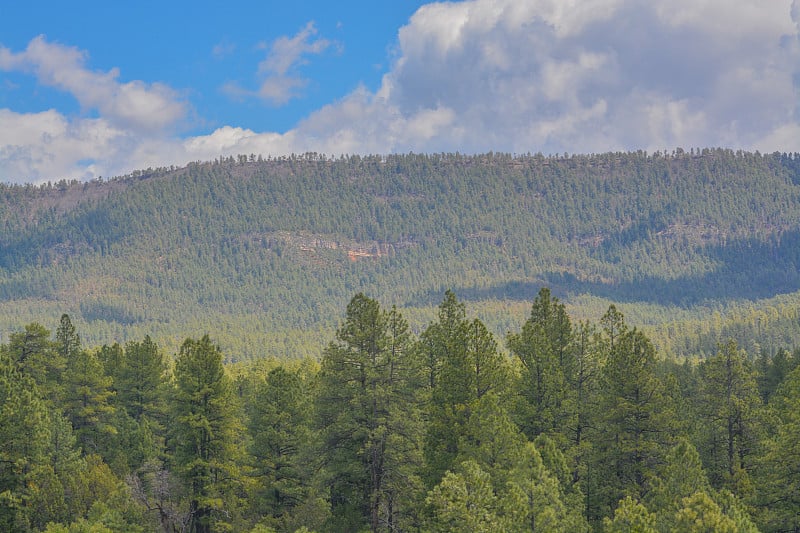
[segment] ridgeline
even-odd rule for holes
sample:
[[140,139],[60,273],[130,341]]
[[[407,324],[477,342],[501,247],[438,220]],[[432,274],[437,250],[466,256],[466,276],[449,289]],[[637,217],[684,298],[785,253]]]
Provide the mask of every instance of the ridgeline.
[[580,156],[420,154],[330,158],[314,154],[274,159],[248,156],[139,172],[107,180],[0,186],[0,332],[4,338],[35,320],[50,326],[68,312],[89,346],[150,336],[172,354],[184,337],[212,333],[231,360],[318,355],[337,325],[346,302],[360,291],[383,302],[398,302],[416,332],[431,321],[446,289],[452,289],[501,338],[524,319],[540,287],[549,286],[576,319],[598,319],[610,302],[617,303],[631,323],[643,326],[662,352],[682,357],[714,354],[717,342],[733,338],[769,350],[800,344],[797,310],[800,300],[800,156],[707,149],[668,153],[612,153]]

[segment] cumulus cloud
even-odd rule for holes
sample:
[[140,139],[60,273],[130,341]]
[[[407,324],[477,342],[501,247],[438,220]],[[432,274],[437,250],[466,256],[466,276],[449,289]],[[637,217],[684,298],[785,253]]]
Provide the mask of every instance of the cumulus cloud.
[[[102,174],[108,175],[104,170],[108,169],[108,161],[118,160],[125,147],[127,135],[103,119],[70,120],[54,110],[37,113],[20,114],[6,109],[0,109],[0,161],[0,175],[10,181],[35,182],[48,178],[67,178],[90,179]],[[109,160],[98,164],[100,158]]]
[[8,109],[0,109],[0,177],[5,181],[41,181],[47,179],[73,178],[86,179],[134,169],[139,163],[128,155],[145,139],[164,138],[174,132],[187,113],[188,106],[176,91],[162,84],[138,81],[120,82],[117,68],[107,72],[92,71],[86,67],[87,54],[75,48],[47,41],[42,35],[30,41],[25,50],[16,53],[0,45],[0,71],[18,71],[32,73],[39,83],[68,92],[79,102],[85,112],[84,116],[68,117],[53,109],[36,113],[18,113]]
[[95,72],[85,68],[87,54],[75,48],[48,42],[42,35],[33,39],[24,51],[15,53],[4,47],[0,47],[0,70],[31,71],[41,84],[57,88],[71,93],[85,109],[95,109],[106,119],[122,128],[147,132],[162,130],[173,125],[186,115],[186,106],[173,89],[158,83],[149,84],[139,81],[124,83],[118,82],[119,72],[116,68],[108,72]]
[[361,87],[345,98],[321,108],[284,135],[249,133],[240,140],[254,152],[274,153],[287,148],[328,153],[428,151],[499,151],[552,153],[718,146],[752,149],[800,150],[798,96],[800,61],[797,0],[706,0],[655,0],[646,3],[633,0],[478,0],[455,3],[435,3],[421,7],[398,33],[397,59],[374,95]]
[[770,131],[783,127],[796,111],[798,90],[792,79],[798,67],[797,27],[790,14],[791,1],[711,0],[705,2],[661,0],[646,3],[629,0],[566,1],[536,0],[528,2],[477,1],[452,4],[434,4],[421,8],[399,34],[400,56],[384,85],[385,97],[406,117],[422,110],[446,106],[453,111],[463,150],[489,150],[575,152],[617,149],[659,149],[679,146],[731,145],[748,148]]
[[[117,72],[97,73],[86,70],[84,53],[62,47],[54,48],[58,59],[37,52],[39,47],[55,47],[39,39],[17,54],[0,47],[0,69],[28,69],[46,82],[74,93],[84,106],[97,108],[101,117],[96,122],[67,120],[56,113],[14,117],[30,126],[23,140],[0,138],[1,169],[27,160],[33,174],[59,170],[88,173],[76,161],[98,156],[89,147],[127,146],[127,150],[111,150],[113,161],[95,161],[93,169],[137,168],[242,153],[280,154],[293,152],[354,153],[485,151],[576,153],[642,149],[651,150],[716,146],[773,151],[800,151],[800,0],[528,0],[471,0],[428,4],[419,9],[398,32],[394,62],[375,92],[362,88],[313,112],[286,133],[258,132],[230,125],[204,135],[187,139],[158,136],[182,115],[182,104],[171,89],[155,84],[117,82]],[[309,22],[297,35],[276,40],[258,68],[263,98],[277,105],[295,96],[307,82],[296,70],[309,54],[320,53],[330,45]],[[68,146],[77,151],[73,160],[57,154]],[[159,106],[167,111],[164,119],[152,117]],[[151,134],[131,136],[130,131],[147,132]]]

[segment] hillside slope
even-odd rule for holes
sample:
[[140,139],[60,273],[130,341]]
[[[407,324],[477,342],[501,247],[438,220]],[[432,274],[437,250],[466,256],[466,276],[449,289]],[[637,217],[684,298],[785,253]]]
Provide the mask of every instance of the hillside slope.
[[445,289],[452,288],[500,333],[521,322],[538,287],[547,285],[566,302],[595,298],[620,302],[652,327],[685,316],[702,322],[706,313],[783,296],[791,309],[800,283],[800,156],[707,150],[667,154],[623,153],[562,157],[450,154],[328,158],[314,155],[268,160],[243,156],[176,168],[151,170],[103,182],[54,184],[40,187],[3,186],[0,190],[0,333],[4,335],[35,319],[51,327],[63,311],[69,313],[93,345],[151,333],[169,348],[186,336],[212,332],[232,358],[316,353],[320,331],[331,331],[345,302],[358,290],[407,310],[413,324],[424,325]]

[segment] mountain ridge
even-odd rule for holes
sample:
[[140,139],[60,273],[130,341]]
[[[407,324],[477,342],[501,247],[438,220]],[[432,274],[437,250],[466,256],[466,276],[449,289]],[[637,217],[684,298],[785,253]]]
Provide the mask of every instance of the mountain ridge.
[[[290,356],[291,337],[310,337],[334,327],[338,311],[355,292],[364,291],[389,304],[418,309],[422,321],[449,287],[481,309],[530,297],[545,284],[567,302],[583,294],[622,302],[684,307],[762,300],[800,291],[800,155],[762,154],[720,149],[650,154],[639,152],[562,156],[494,154],[415,154],[329,158],[316,154],[270,159],[248,156],[142,171],[104,181],[52,183],[37,187],[8,185],[0,187],[0,333],[19,330],[23,315],[54,323],[61,311],[72,314],[92,343],[123,341],[150,327],[167,347],[175,345],[177,337],[225,324],[220,341],[241,359],[268,354]],[[498,333],[510,317],[497,317],[493,322]],[[284,338],[273,347],[259,346],[275,336]],[[300,352],[318,351],[304,340]]]

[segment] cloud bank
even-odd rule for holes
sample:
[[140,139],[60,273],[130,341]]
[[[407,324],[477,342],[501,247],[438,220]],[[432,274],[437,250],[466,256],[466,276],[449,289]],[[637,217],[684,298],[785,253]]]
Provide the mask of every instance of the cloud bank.
[[[96,110],[98,118],[70,118],[53,111],[28,115],[0,109],[0,121],[15,128],[0,128],[0,177],[10,180],[111,175],[137,168],[213,158],[223,154],[254,153],[273,155],[311,151],[325,154],[453,151],[468,152],[496,151],[557,153],[715,146],[773,151],[800,151],[800,0],[529,0],[478,0],[424,5],[398,33],[395,61],[375,93],[360,86],[347,96],[316,111],[285,133],[257,132],[229,125],[199,137],[181,138],[173,133],[189,109],[178,93],[169,87],[141,82],[119,83],[117,71],[102,73],[88,71],[82,52],[36,38],[23,53],[0,48],[0,69],[29,71],[41,82],[72,93],[84,107]],[[302,56],[327,45],[310,23],[296,36],[277,41],[260,67],[262,97],[279,104],[304,83],[291,72]]]

